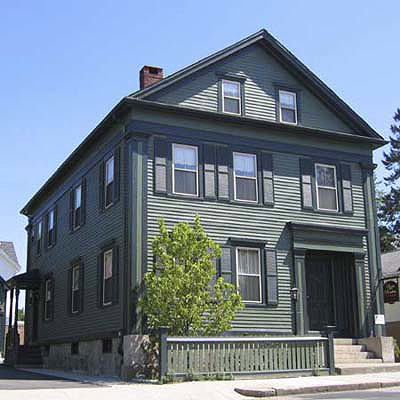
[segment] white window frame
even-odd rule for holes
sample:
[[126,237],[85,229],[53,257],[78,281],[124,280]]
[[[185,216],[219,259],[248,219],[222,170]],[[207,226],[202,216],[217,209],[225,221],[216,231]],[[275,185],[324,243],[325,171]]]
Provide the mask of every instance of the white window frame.
[[[251,247],[244,247],[240,246],[242,247],[236,247],[236,285],[240,290],[239,281],[239,276],[255,276],[259,277],[259,296],[260,300],[259,301],[243,300],[244,303],[261,304],[262,304],[263,300],[262,291],[262,273],[261,256],[261,252],[259,248]],[[258,255],[259,265],[259,274],[249,274],[239,273],[239,251],[242,250],[246,250],[257,251]]]
[[[194,197],[194,196],[198,197],[199,195],[199,167],[198,152],[198,148],[199,147],[190,145],[175,143],[173,143],[172,150],[172,192],[175,194]],[[196,176],[196,194],[187,193],[183,193],[175,191],[175,170],[186,171],[191,173],[195,172]],[[196,170],[187,169],[183,168],[175,168],[175,148],[178,148],[188,148],[193,149],[195,150],[196,160]]]
[[[52,281],[51,279],[47,279],[45,282],[45,295],[44,314],[44,319],[47,321],[51,319],[51,316],[47,317],[48,307],[48,301],[51,302],[52,302],[52,296],[51,289],[49,293],[48,287],[51,283]],[[49,295],[49,301],[48,298],[48,293]]]
[[[106,209],[114,204],[114,195],[113,193],[112,200],[109,204],[106,204],[107,200],[107,190],[108,184],[113,183],[115,184],[115,164],[114,155],[113,155],[106,159],[106,160],[104,164],[104,208]],[[112,177],[112,181],[111,179],[109,183],[107,180],[108,176],[108,170],[110,163],[112,166],[113,170]]]
[[[81,226],[82,220],[82,184],[78,184],[73,190],[73,228],[74,230],[79,228]],[[78,208],[77,206],[76,208],[77,191],[79,187],[80,189],[80,194],[79,207],[81,210],[80,221],[79,225],[76,225],[76,211]]]
[[104,306],[111,305],[112,303],[112,298],[110,301],[106,302],[105,301],[105,281],[106,283],[105,274],[106,269],[105,267],[105,263],[106,255],[109,253],[111,253],[111,257],[112,269],[111,278],[108,279],[113,279],[113,268],[114,258],[113,249],[110,249],[103,252],[103,275],[102,280],[103,280],[102,284],[103,286],[102,301],[102,305]]
[[[222,102],[222,109],[223,113],[225,113],[233,115],[241,115],[242,113],[242,102],[241,98],[242,94],[241,92],[242,88],[241,87],[241,83],[236,81],[223,79],[222,81],[221,88],[222,94],[221,92]],[[238,113],[230,112],[225,110],[225,98],[229,98],[231,99],[238,100],[239,102],[239,111]],[[224,84],[226,83],[238,85],[239,91],[239,95],[238,97],[230,96],[225,96],[224,93]]]
[[77,289],[74,289],[74,285],[75,279],[74,275],[77,270],[80,272],[78,272],[80,275],[81,271],[79,263],[78,265],[75,265],[72,269],[71,289],[71,313],[75,314],[79,312],[79,309],[74,311],[73,307],[74,301],[73,303],[74,297],[74,292],[79,292],[80,288],[80,284],[81,278],[79,274],[78,287]]
[[[315,180],[316,188],[317,208],[318,210],[334,212],[339,212],[338,194],[337,181],[336,166],[331,164],[327,164],[317,163],[315,165]],[[333,190],[335,191],[336,205],[336,209],[331,209],[321,208],[319,204],[319,188]],[[333,168],[334,172],[334,180],[335,186],[334,188],[326,186],[322,186],[318,184],[318,180],[317,169],[319,167],[324,167]]]
[[37,224],[36,239],[37,243],[36,244],[36,253],[38,256],[41,252],[42,244],[42,228],[43,230],[42,224],[42,220],[39,220]]
[[[298,123],[297,101],[297,96],[296,92],[293,92],[285,90],[279,90],[279,100],[278,98],[279,104],[279,119],[281,123],[292,125],[297,125]],[[293,95],[294,99],[294,106],[295,118],[295,122],[284,121],[282,118],[282,108],[293,110],[292,108],[284,107],[282,107],[281,100],[281,94]]]
[[[258,198],[258,188],[257,167],[257,154],[238,152],[233,152],[233,166],[234,188],[234,200],[237,201],[243,202],[258,203],[259,199]],[[256,194],[256,200],[249,200],[239,199],[237,198],[236,181],[236,177],[238,177],[244,179],[248,179],[255,180]],[[235,155],[239,155],[250,156],[254,159],[255,175],[256,176],[252,177],[236,175],[235,160]]]

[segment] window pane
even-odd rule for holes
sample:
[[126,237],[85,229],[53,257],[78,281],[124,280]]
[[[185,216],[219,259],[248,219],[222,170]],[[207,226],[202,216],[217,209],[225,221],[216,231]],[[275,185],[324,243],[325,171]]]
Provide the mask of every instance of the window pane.
[[72,294],[72,312],[76,312],[79,311],[80,305],[80,292],[78,291],[74,291]]
[[249,274],[260,274],[259,254],[258,250],[246,249],[238,249],[238,273]]
[[106,161],[106,176],[105,174],[106,180],[106,184],[108,184],[113,181],[114,175],[114,157],[112,157]]
[[179,170],[175,170],[175,174],[174,181],[175,186],[174,189],[176,193],[190,194],[197,195],[196,172],[185,171]]
[[51,299],[51,283],[52,282],[48,281],[46,283],[46,301],[50,301]]
[[104,279],[108,279],[112,277],[112,266],[113,262],[112,258],[112,251],[107,251],[109,252],[104,253]]
[[225,112],[239,114],[240,112],[240,106],[239,101],[238,99],[224,98],[224,110]]
[[234,164],[235,172],[236,176],[252,177],[256,177],[256,160],[255,156],[251,155],[239,154],[235,153],[234,156]]
[[106,188],[106,192],[105,205],[106,206],[110,205],[113,201],[113,194],[114,186],[112,180],[111,183],[107,184]]
[[79,186],[75,189],[74,202],[74,208],[76,209],[80,207],[81,205],[81,186]]
[[240,95],[240,83],[234,82],[223,82],[223,92],[224,96],[237,97],[237,99]]
[[73,271],[73,276],[72,289],[74,290],[78,290],[79,288],[79,268],[74,268]]
[[325,186],[335,188],[335,175],[334,168],[332,167],[321,166],[317,165],[316,169],[317,175],[317,184],[320,186]]
[[333,210],[337,210],[336,190],[334,189],[318,188],[319,204],[319,208],[322,209]]
[[280,106],[284,108],[295,109],[296,106],[295,101],[295,95],[294,93],[280,92]]
[[112,301],[112,279],[107,279],[104,283],[104,296],[103,300],[104,304],[106,304]]
[[53,229],[54,225],[54,210],[51,210],[49,213],[48,226],[49,230]]
[[257,201],[257,190],[256,181],[255,179],[237,178],[236,179],[236,199],[239,200],[253,201]]
[[241,293],[243,301],[260,301],[260,285],[259,276],[239,276],[239,281],[238,281],[240,293]]
[[296,118],[295,111],[290,109],[282,108],[281,111],[281,119],[283,122],[296,123]]
[[190,170],[197,170],[197,156],[195,148],[188,147],[174,146],[174,162],[175,168],[185,169]]

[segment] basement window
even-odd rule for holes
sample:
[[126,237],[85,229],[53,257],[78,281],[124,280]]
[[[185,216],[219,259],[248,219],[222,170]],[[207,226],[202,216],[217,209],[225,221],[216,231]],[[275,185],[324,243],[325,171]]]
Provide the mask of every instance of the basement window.
[[79,342],[72,342],[71,345],[71,355],[78,355],[79,353]]
[[112,340],[111,338],[107,338],[102,340],[102,352],[105,353],[112,353]]

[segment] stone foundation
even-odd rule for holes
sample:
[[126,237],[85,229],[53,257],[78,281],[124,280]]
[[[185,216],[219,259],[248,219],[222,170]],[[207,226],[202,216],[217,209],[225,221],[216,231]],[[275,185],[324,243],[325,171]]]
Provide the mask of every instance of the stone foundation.
[[123,364],[121,370],[121,377],[126,380],[129,380],[133,378],[142,378],[146,377],[146,370],[145,365],[147,361],[146,358],[146,354],[144,350],[146,346],[149,342],[149,335],[125,335],[123,342]]
[[122,356],[118,351],[120,339],[112,339],[112,351],[109,353],[103,353],[103,345],[102,340],[84,341],[79,341],[79,350],[78,354],[71,354],[71,343],[55,344],[50,345],[48,349],[48,354],[43,354],[43,362],[44,368],[64,370],[87,374],[88,375],[113,376],[119,376],[121,372]]

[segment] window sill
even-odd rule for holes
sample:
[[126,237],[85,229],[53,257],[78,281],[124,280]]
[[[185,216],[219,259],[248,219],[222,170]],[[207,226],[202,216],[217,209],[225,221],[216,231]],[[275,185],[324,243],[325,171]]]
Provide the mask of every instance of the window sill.
[[334,215],[353,216],[355,212],[332,211],[327,210],[311,209],[304,209],[303,207],[302,211],[304,212],[308,212],[313,214],[330,215]]
[[264,303],[249,303],[243,302],[245,308],[262,308],[267,309],[271,308],[275,308],[279,305],[271,305]]

